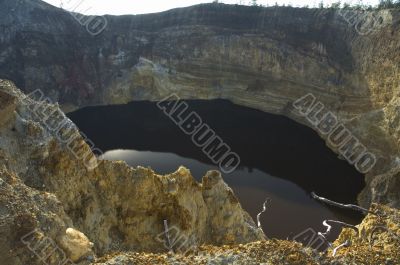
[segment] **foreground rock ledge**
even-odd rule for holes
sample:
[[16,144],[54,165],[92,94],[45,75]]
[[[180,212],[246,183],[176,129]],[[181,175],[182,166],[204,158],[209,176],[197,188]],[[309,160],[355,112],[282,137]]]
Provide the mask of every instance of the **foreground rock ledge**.
[[[317,253],[310,249],[298,243],[294,242],[279,240],[267,240],[244,244],[218,247],[212,246],[203,246],[199,248],[197,252],[185,256],[181,255],[142,253],[136,253],[132,252],[124,253],[115,253],[112,255],[108,255],[96,261],[94,264],[101,265],[132,264],[242,264],[250,265],[263,264],[280,265],[278,264],[302,265],[333,264],[337,265],[341,264],[345,265],[352,264],[400,264],[400,211],[386,207],[377,205],[373,205],[371,211],[387,214],[385,218],[379,218],[374,215],[368,215],[358,227],[360,234],[358,235],[352,230],[344,229],[338,240],[334,244],[334,248],[348,240],[351,246],[339,249],[334,258],[331,250],[324,254]],[[377,228],[387,227],[387,230]]]
[[[75,125],[67,119],[57,106],[38,102],[26,97],[10,82],[0,80],[1,117],[0,136],[0,250],[1,264],[40,264],[35,248],[43,241],[60,248],[56,255],[46,258],[53,262],[59,261],[64,252],[73,262],[114,251],[127,250],[162,252],[167,251],[169,246],[165,241],[163,220],[167,220],[172,236],[184,237],[188,241],[179,249],[183,250],[204,244],[216,245],[246,243],[263,239],[264,235],[251,218],[242,208],[232,191],[224,182],[219,172],[215,171],[208,172],[201,183],[197,183],[186,168],[181,167],[174,173],[163,176],[143,167],[132,168],[123,162],[98,161],[79,133]],[[48,253],[41,251],[38,256]]]

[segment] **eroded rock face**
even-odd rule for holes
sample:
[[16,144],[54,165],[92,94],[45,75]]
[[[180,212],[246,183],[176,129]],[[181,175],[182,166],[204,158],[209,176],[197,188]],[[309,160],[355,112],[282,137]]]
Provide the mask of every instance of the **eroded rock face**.
[[370,212],[379,214],[369,214],[358,227],[358,233],[353,230],[348,228],[344,229],[334,245],[336,247],[348,241],[350,246],[338,250],[335,260],[341,264],[396,264],[400,262],[400,211],[381,205],[373,204],[370,209]]
[[[340,236],[334,243],[332,248],[325,253],[318,253],[299,243],[280,240],[268,240],[230,246],[219,247],[211,246],[203,246],[197,251],[188,255],[173,255],[131,252],[123,253],[117,253],[95,261],[94,264],[101,265],[132,264],[177,264],[181,265],[192,264],[248,264],[301,265],[305,264],[314,265],[382,264],[400,264],[400,211],[380,205],[373,204],[370,211],[379,213],[385,215],[381,217],[371,214],[366,217],[361,224],[357,226],[359,233],[357,233],[352,229],[345,229]],[[319,242],[318,236],[314,237],[307,236],[304,243],[315,241]],[[337,249],[334,256],[332,250],[347,241],[349,245]]]
[[[0,112],[4,112],[12,106],[14,111],[7,111],[7,122],[0,126],[0,190],[1,251],[8,252],[0,264],[27,264],[26,260],[34,254],[20,239],[29,233],[27,242],[40,242],[44,240],[51,240],[56,243],[58,256],[48,258],[58,260],[64,254],[73,262],[92,256],[91,247],[99,255],[112,251],[128,250],[165,251],[170,247],[165,241],[164,219],[170,227],[180,234],[169,232],[173,236],[188,238],[184,248],[191,248],[203,244],[227,244],[244,243],[263,239],[264,235],[247,213],[243,210],[232,191],[224,182],[219,172],[211,171],[203,179],[203,183],[196,183],[189,170],[182,167],[170,175],[160,176],[150,169],[141,167],[131,168],[125,163],[98,160],[95,167],[89,167],[81,153],[87,152],[96,159],[74,125],[64,115],[65,123],[59,115],[54,116],[58,107],[44,102],[40,103],[25,97],[11,82],[0,80],[0,94],[12,99],[6,104],[0,106]],[[54,124],[64,124],[59,126],[52,129]],[[54,113],[50,117],[45,113]],[[55,123],[54,117],[60,120]],[[29,264],[36,264],[30,260]]]
[[366,187],[359,197],[360,204],[367,206],[372,202],[379,202],[400,208],[399,187],[399,133],[398,100],[400,80],[399,67],[399,11],[393,10],[373,11],[367,15],[382,18],[382,25],[364,35],[345,19],[349,16],[356,19],[364,16],[356,11],[330,10],[286,8],[265,8],[209,4],[174,10],[157,14],[118,17],[106,16],[108,25],[100,35],[92,36],[69,13],[45,4],[38,0],[2,0],[0,16],[0,61],[0,76],[13,80],[26,92],[40,88],[54,101],[60,101],[65,111],[89,105],[125,103],[134,100],[159,100],[174,92],[183,98],[200,99],[221,98],[228,99],[238,104],[277,114],[281,114],[312,127],[310,123],[293,111],[292,103],[305,94],[312,93],[338,118],[367,149],[377,157],[377,164],[366,175]]
[[1,126],[8,122],[9,119],[13,116],[16,105],[15,98],[6,93],[2,93],[1,95],[0,93],[0,106],[2,106],[2,108],[0,114],[0,126]]

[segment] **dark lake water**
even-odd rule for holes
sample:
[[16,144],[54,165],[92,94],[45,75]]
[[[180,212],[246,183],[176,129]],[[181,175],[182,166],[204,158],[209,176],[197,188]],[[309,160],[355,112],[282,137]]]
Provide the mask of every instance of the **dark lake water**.
[[[240,166],[232,173],[223,175],[224,179],[234,191],[244,208],[255,219],[267,197],[271,199],[266,212],[262,216],[263,229],[268,236],[281,239],[292,238],[306,229],[311,228],[317,231],[326,231],[321,222],[326,219],[339,220],[353,224],[359,223],[362,216],[350,211],[335,208],[319,203],[311,198],[310,193],[314,191],[321,196],[344,203],[356,203],[356,197],[364,185],[363,176],[344,160],[338,159],[336,154],[329,150],[314,131],[287,118],[235,105],[226,100],[214,100],[208,101],[192,100],[188,102],[190,110],[196,111],[200,116],[241,158]],[[191,137],[184,133],[153,102],[141,101],[124,105],[88,107],[69,114],[69,118],[104,152],[104,158],[111,160],[123,160],[133,166],[147,166],[162,174],[174,172],[181,164],[190,169],[194,177],[199,181],[208,170],[219,168],[191,141]],[[332,238],[338,235],[340,228],[335,227]]]

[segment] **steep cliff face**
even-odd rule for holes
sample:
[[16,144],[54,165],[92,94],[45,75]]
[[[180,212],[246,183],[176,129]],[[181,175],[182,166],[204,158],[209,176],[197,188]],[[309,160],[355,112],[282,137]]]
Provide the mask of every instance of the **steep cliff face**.
[[[49,6],[38,0],[2,0],[0,14],[0,76],[15,81],[26,93],[40,88],[54,100],[59,101],[66,110],[97,104],[112,104],[144,99],[158,100],[173,92],[184,98],[204,99],[225,98],[239,104],[274,113],[285,115],[309,126],[310,123],[293,111],[292,102],[310,92],[349,129],[371,153],[377,157],[377,164],[366,175],[367,186],[359,197],[360,204],[368,205],[373,201],[400,207],[400,181],[399,152],[400,128],[398,115],[399,61],[399,12],[394,10],[374,11],[369,15],[381,18],[381,24],[377,29],[359,33],[354,23],[361,14],[356,12],[345,13],[335,10],[248,7],[211,4],[173,10],[157,14],[130,16],[106,16],[107,26],[101,34],[93,36],[69,12]],[[336,146],[328,144],[333,150],[338,151]],[[87,21],[88,17],[80,17],[80,21]]]

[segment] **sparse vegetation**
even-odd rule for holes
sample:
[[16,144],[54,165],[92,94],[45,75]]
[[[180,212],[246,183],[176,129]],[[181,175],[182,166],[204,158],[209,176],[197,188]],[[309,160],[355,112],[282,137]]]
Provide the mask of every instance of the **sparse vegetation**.
[[381,0],[378,6],[378,8],[382,9],[393,8],[400,8],[400,0],[392,1],[394,0]]
[[[369,11],[374,10],[387,9],[396,8],[400,8],[400,0],[380,0],[379,4],[374,6],[365,4],[359,1],[358,3],[352,4],[346,2],[342,2],[339,0],[328,5],[321,0],[316,7],[307,5],[302,6],[302,8],[317,8],[322,9],[326,8],[338,10],[336,9],[344,9],[363,10],[367,10]],[[258,0],[250,0],[247,5],[254,6],[262,6],[267,7],[271,6],[276,7],[292,7],[291,3],[287,5],[285,4],[279,4],[276,2],[272,5],[267,4],[265,5],[258,3]],[[240,0],[236,3],[239,5],[246,5],[246,3],[246,1]],[[215,0],[211,3],[220,3],[219,0]]]
[[338,2],[332,3],[330,7],[330,8],[335,9],[340,9],[341,7],[341,3],[339,0]]

